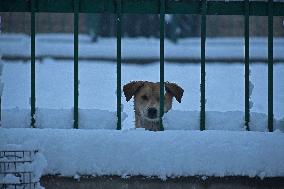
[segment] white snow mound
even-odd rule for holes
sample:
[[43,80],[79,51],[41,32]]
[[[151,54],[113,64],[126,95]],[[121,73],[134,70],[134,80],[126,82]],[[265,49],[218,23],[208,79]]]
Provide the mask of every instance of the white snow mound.
[[44,174],[59,174],[63,176],[88,175],[98,176],[103,175],[118,175],[122,176],[131,175],[157,176],[161,178],[185,176],[194,176],[198,175],[211,176],[225,176],[274,177],[284,177],[284,134],[281,132],[275,132],[271,133],[265,132],[225,131],[171,131],[157,132],[129,130],[120,131],[112,130],[75,130],[71,129],[67,130],[57,129],[23,129],[0,129],[0,143],[5,145],[11,143],[22,144],[28,140],[35,140],[42,150],[44,156],[46,157],[48,165]]

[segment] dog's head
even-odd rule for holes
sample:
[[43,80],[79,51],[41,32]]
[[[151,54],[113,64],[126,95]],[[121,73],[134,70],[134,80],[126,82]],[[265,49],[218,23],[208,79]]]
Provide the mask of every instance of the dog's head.
[[[134,108],[136,113],[141,116],[141,119],[146,119],[147,121],[151,121],[155,122],[159,121],[160,107],[160,83],[158,82],[156,83],[144,81],[133,81],[123,86],[123,91],[128,102],[134,95]],[[176,84],[167,82],[165,84],[165,90],[166,92],[164,96],[164,113],[170,110],[172,106],[172,102],[173,96],[180,104],[183,94],[184,90]]]

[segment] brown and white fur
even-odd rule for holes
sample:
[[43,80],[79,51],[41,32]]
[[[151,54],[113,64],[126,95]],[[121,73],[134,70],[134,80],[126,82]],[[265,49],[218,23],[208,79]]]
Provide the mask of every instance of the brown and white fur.
[[[135,128],[144,128],[147,130],[156,131],[160,130],[159,120],[160,110],[160,84],[158,81],[157,83],[145,81],[133,81],[123,86],[123,91],[128,102],[134,95],[134,100],[135,122]],[[184,90],[179,86],[177,84],[166,82],[165,87],[166,92],[164,95],[164,112],[168,112],[172,107],[172,100],[174,96],[178,102],[181,103],[181,99],[183,95]]]

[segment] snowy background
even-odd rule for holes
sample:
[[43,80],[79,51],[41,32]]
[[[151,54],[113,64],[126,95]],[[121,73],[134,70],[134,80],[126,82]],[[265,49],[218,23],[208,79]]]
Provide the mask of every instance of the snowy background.
[[[140,129],[133,129],[134,124],[133,101],[126,102],[122,93],[123,115],[123,131],[116,131],[116,62],[93,60],[79,60],[79,99],[80,115],[79,130],[61,128],[72,128],[73,88],[73,60],[57,60],[46,57],[36,62],[36,85],[37,127],[47,129],[28,129],[30,120],[29,102],[30,94],[30,60],[3,60],[4,67],[2,75],[4,86],[2,100],[2,127],[0,131],[0,150],[5,150],[11,144],[18,144],[25,148],[39,149],[48,162],[44,174],[58,174],[78,178],[82,175],[119,175],[125,177],[132,175],[157,176],[163,179],[170,177],[202,175],[209,176],[257,176],[261,178],[267,177],[284,176],[284,134],[284,84],[282,80],[284,72],[284,64],[280,63],[274,65],[274,103],[275,129],[274,133],[262,132],[244,132],[244,66],[241,62],[232,64],[226,63],[207,63],[206,68],[206,125],[207,131],[191,131],[199,129],[200,87],[200,64],[165,63],[165,80],[179,84],[185,90],[181,105],[174,101],[173,108],[164,118],[166,132],[144,132]],[[267,65],[262,63],[255,63],[250,66],[251,71],[250,78],[254,87],[250,98],[253,103],[250,126],[252,131],[267,131]],[[122,85],[134,80],[140,80],[159,81],[159,62],[151,64],[122,64]],[[144,46],[137,43],[135,47],[125,38],[122,43],[124,49],[123,56],[159,56],[159,43],[152,39],[139,39],[134,42],[143,41]],[[38,55],[50,56],[57,55],[72,55],[72,41],[68,40],[59,42],[57,36],[51,36],[37,51]],[[243,59],[243,50],[242,41],[233,38],[224,40],[223,45],[214,45],[214,38],[208,49],[213,51],[212,56],[228,57],[233,56]],[[23,36],[21,42],[17,37],[13,46],[3,39],[0,44],[2,56],[17,56],[22,53],[23,57],[29,54],[29,44]],[[91,56],[98,54],[110,57],[115,57],[115,44],[112,40],[100,40],[107,45],[97,46],[96,42],[84,55]],[[183,57],[189,52],[199,58],[200,52],[199,42],[186,49],[182,47],[188,42],[184,41],[179,48],[169,47],[165,53]],[[252,56],[263,58],[267,57],[266,39],[260,38],[252,49]],[[280,58],[284,55],[281,53],[283,39],[275,40],[275,57]],[[82,41],[81,45],[86,49],[92,44]],[[84,130],[93,128],[97,130]]]
[[[38,127],[43,128],[47,127],[52,128],[72,128],[73,88],[73,61],[45,59],[36,63],[36,102],[38,109],[37,113]],[[79,92],[80,122],[80,128],[106,128],[111,129],[116,127],[115,119],[116,103],[116,68],[115,64],[111,62],[91,61],[79,61],[79,77],[80,81]],[[207,119],[209,129],[223,129],[242,130],[243,120],[244,103],[244,69],[242,64],[207,64],[206,69],[206,111],[216,111],[208,114]],[[181,104],[174,102],[173,110],[166,114],[166,119],[165,123],[175,123],[169,128],[176,129],[198,129],[200,100],[199,84],[200,80],[200,66],[197,64],[182,64],[166,63],[165,68],[165,80],[177,83],[184,88],[185,92]],[[3,111],[2,124],[5,127],[29,127],[30,67],[29,62],[17,61],[4,61],[4,67],[3,76],[4,88],[2,102]],[[251,100],[253,104],[251,111],[259,114],[252,114],[252,124],[254,124],[253,130],[266,130],[267,96],[267,66],[264,64],[251,64],[251,81],[254,85]],[[122,83],[123,85],[132,80],[140,80],[159,81],[159,63],[144,65],[124,64],[122,67]],[[284,64],[275,64],[274,69],[274,111],[276,128],[283,131],[284,100],[284,84],[280,81],[284,71]],[[122,123],[126,128],[133,127],[134,116],[133,109],[133,102],[126,102],[122,93],[123,117],[127,119]]]
[[[72,128],[73,88],[73,60],[55,60],[51,58],[44,58],[36,63],[36,92],[37,124],[38,128]],[[210,63],[206,65],[206,95],[207,129],[243,130],[244,92],[244,65],[240,62],[232,64]],[[80,118],[80,128],[99,128],[114,129],[116,125],[115,120],[116,112],[116,63],[111,61],[87,60],[79,60],[79,98]],[[200,64],[171,63],[165,63],[165,80],[179,84],[185,91],[181,104],[174,102],[173,109],[165,117],[165,129],[198,129],[199,120],[200,94],[199,90],[200,76]],[[3,127],[29,127],[30,69],[30,61],[11,61],[5,60],[3,74],[4,89],[2,100],[3,113],[2,122]],[[267,99],[267,64],[253,63],[250,67],[251,71],[250,78],[254,87],[251,95],[252,107],[252,120],[251,124],[252,130],[266,131]],[[36,54],[40,57],[73,57],[73,45],[72,34],[42,34],[37,36],[37,43]],[[216,58],[243,58],[243,38],[208,38],[207,43],[207,57]],[[155,39],[127,39],[122,39],[122,54],[123,58],[159,57],[159,41]],[[96,43],[92,43],[86,35],[80,35],[79,56],[93,58],[103,57],[112,59],[116,56],[114,39],[101,39]],[[159,81],[159,62],[149,64],[122,64],[122,85],[134,80],[140,80]],[[3,56],[14,57],[20,56],[25,57],[30,56],[30,42],[28,36],[20,34],[6,34],[1,36],[0,50]],[[274,65],[274,104],[275,128],[283,131],[284,103],[284,85],[281,78],[284,73],[284,65],[280,63]],[[171,58],[187,58],[191,56],[199,59],[200,53],[200,44],[198,39],[183,39],[177,45],[166,41],[165,50],[165,56]],[[267,59],[267,38],[251,38],[251,59]],[[123,93],[122,96],[124,128],[134,127],[133,102],[126,103]],[[284,43],[283,38],[275,38],[274,43],[274,59],[283,59]]]
[[[43,34],[36,34],[36,56],[40,58],[47,57],[67,58],[72,59],[73,57],[73,34]],[[221,59],[232,60],[237,59],[242,60],[244,57],[244,38],[240,37],[225,37],[213,38],[207,37],[206,42],[206,59]],[[155,38],[126,38],[128,37],[122,39],[122,58],[127,59],[155,59],[159,60],[159,39]],[[93,43],[88,35],[82,34],[79,37],[79,57],[86,59],[98,58],[105,59],[116,60],[116,38],[100,38],[97,43]],[[200,37],[195,37],[193,38],[189,38],[179,39],[178,43],[173,43],[168,40],[165,40],[165,59],[200,60]],[[25,34],[5,34],[0,35],[0,51],[4,57],[30,58],[30,36]],[[251,60],[267,60],[267,38],[263,37],[250,37],[250,56]],[[274,60],[284,60],[284,38],[274,37]]]
[[[65,121],[65,128],[72,128],[73,86],[73,61],[55,61],[51,59],[45,59],[36,65],[36,83],[37,107],[44,110],[40,110],[37,118],[50,122],[49,127],[62,128],[59,121]],[[79,76],[80,80],[79,95],[80,109],[91,109],[108,110],[103,113],[110,116],[99,115],[102,111],[82,113],[81,119],[83,123],[86,118],[98,118],[94,125],[101,126],[109,116],[114,121],[116,106],[116,65],[110,62],[79,61]],[[209,111],[218,111],[222,112],[231,111],[244,111],[244,69],[242,64],[208,64],[206,68],[206,85],[206,109]],[[4,108],[3,115],[3,126],[5,127],[14,122],[10,118],[15,119],[18,115],[21,120],[26,119],[26,121],[21,123],[15,123],[16,127],[28,126],[29,122],[29,111],[22,111],[29,108],[30,87],[30,63],[21,61],[4,61],[3,80],[5,84],[3,93],[2,104]],[[174,102],[173,110],[190,111],[195,111],[199,110],[200,95],[199,88],[200,68],[198,64],[176,64],[170,63],[165,65],[165,80],[177,83],[185,89],[184,97],[181,104]],[[254,85],[254,87],[251,98],[253,102],[252,112],[263,113],[267,113],[267,66],[264,64],[253,64],[251,67],[251,81]],[[122,67],[122,83],[125,84],[132,80],[142,80],[159,81],[159,63],[155,64],[143,65],[124,64]],[[284,70],[284,64],[276,64],[274,72],[274,112],[276,120],[283,119],[284,111],[284,84],[280,80]],[[126,103],[124,96],[122,95],[123,110],[128,116],[124,125],[133,125],[133,102]],[[181,119],[186,119],[189,121],[193,119],[198,120],[198,116],[181,116]],[[12,113],[4,109],[14,109],[11,116],[4,116]],[[242,120],[242,116],[232,115],[229,119],[235,116]],[[59,118],[54,120],[52,117],[57,115]],[[115,122],[111,123],[115,128]],[[52,123],[56,120],[57,124]],[[57,109],[55,112],[51,109]]]

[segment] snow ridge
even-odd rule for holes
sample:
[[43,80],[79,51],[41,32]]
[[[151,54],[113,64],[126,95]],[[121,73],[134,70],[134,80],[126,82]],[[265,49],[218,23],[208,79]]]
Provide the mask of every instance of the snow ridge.
[[[23,144],[25,147],[25,142],[34,140],[41,149],[48,162],[48,166],[44,174],[59,174],[63,176],[90,175],[96,176],[107,175],[132,176],[136,175],[151,176],[157,176],[163,179],[170,177],[189,176],[238,176],[261,177],[259,178],[284,176],[284,150],[283,146],[284,142],[284,137],[283,133],[276,132],[270,133],[266,132],[222,131],[175,131],[153,132],[144,132],[140,130],[129,130],[125,131],[107,130],[73,130],[51,129],[0,129],[0,143],[5,145],[10,143]],[[271,158],[273,153],[273,161]]]

